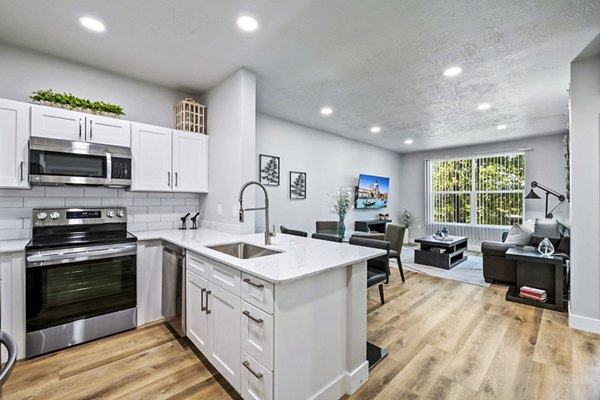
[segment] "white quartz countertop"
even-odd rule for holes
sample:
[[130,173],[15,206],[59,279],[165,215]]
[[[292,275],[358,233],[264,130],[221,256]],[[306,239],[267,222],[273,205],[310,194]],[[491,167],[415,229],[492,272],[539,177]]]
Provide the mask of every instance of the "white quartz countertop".
[[[276,237],[272,237],[272,245],[264,246],[264,234],[234,235],[202,228],[197,230],[164,230],[141,232],[134,232],[139,241],[156,240],[164,240],[201,255],[230,266],[273,283],[283,283],[304,278],[330,270],[363,261],[385,254],[383,250],[306,238],[278,233]],[[234,242],[243,242],[274,249],[283,252],[278,254],[244,260],[207,248],[207,245],[227,244]]]
[[0,241],[0,253],[20,252],[24,251],[25,247],[30,240],[31,239],[16,239],[14,240],[4,240]]

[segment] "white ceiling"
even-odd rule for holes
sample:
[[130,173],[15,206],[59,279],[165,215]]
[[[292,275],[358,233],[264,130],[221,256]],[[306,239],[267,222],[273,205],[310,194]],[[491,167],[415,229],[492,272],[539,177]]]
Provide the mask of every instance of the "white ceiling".
[[[443,0],[287,0],[201,0],[136,0],[74,1],[0,0],[0,40],[185,91],[203,92],[243,65],[257,73],[257,107],[260,112],[402,152],[475,144],[562,132],[567,123],[569,63],[600,31],[600,0],[499,0],[493,1]],[[95,16],[106,23],[108,31],[100,35],[83,30],[76,20],[81,15]],[[250,34],[238,31],[234,20],[242,13],[254,14],[260,21],[260,30]],[[464,72],[454,79],[442,76],[443,69],[459,64]],[[334,113],[325,119],[318,111],[324,104],[334,107]],[[479,102],[490,102],[494,106],[489,111],[476,111]],[[381,125],[383,131],[376,136],[368,132],[371,125]],[[508,124],[505,131],[495,130],[495,124]],[[403,144],[406,138],[414,139],[413,146]]]

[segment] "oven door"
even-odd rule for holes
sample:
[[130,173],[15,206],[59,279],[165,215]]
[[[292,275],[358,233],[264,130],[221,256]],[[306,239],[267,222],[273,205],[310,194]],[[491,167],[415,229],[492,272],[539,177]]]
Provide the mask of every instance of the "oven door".
[[100,246],[74,249],[48,250],[27,254],[26,283],[26,329],[27,333],[67,324],[79,320],[92,318],[129,309],[136,309],[136,243],[118,245]]

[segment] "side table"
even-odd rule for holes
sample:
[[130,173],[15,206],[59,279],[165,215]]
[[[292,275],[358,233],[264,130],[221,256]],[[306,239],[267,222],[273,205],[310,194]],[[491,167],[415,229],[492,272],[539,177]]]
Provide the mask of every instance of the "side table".
[[[506,295],[506,300],[552,310],[559,311],[563,311],[566,309],[565,302],[563,298],[563,258],[556,256],[545,257],[535,250],[525,250],[521,248],[509,248],[506,253],[506,259],[517,260],[517,279],[516,286],[510,286]],[[522,286],[528,286],[541,289],[546,290],[547,294],[547,302],[541,302],[519,297],[519,291]]]

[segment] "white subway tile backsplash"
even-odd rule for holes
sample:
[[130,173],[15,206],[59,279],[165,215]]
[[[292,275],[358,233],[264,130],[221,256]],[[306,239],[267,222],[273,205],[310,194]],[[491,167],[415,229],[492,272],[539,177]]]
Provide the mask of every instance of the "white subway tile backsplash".
[[149,230],[172,229],[179,226],[180,218],[187,213],[195,214],[200,205],[200,197],[194,194],[162,192],[158,193],[138,192],[130,192],[120,189],[88,187],[49,187],[35,186],[30,190],[0,189],[0,240],[25,239],[31,236],[33,208],[66,208],[112,207],[125,206],[128,211],[128,230],[133,232]]
[[52,187],[48,186],[50,187],[46,187],[46,197],[64,197],[68,198],[77,197],[84,197],[84,187],[61,187],[63,186],[56,187]]
[[102,205],[102,198],[67,198],[65,203],[66,207],[71,208],[80,208],[101,207]]
[[134,202],[133,205],[138,206],[157,206],[161,205],[161,199],[159,198],[133,198]]
[[129,198],[102,198],[102,207],[124,207],[133,206],[133,200],[135,199]]
[[147,224],[148,226],[148,230],[156,230],[173,229],[174,226],[173,222],[152,222]]
[[168,199],[162,198],[161,201],[161,205],[166,206],[180,206],[185,205],[185,199],[180,198],[176,198]]
[[0,197],[0,207],[4,208],[5,207],[23,207],[23,198],[21,197]]
[[65,198],[53,198],[24,198],[24,208],[58,208],[65,207]]

